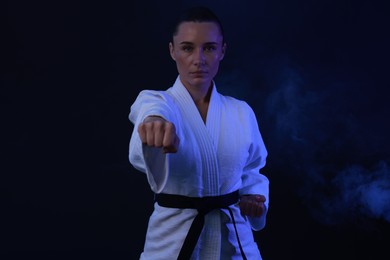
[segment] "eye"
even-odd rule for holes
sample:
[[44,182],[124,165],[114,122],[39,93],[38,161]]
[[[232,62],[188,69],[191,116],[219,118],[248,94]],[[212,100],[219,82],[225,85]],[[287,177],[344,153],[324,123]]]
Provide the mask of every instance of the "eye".
[[193,48],[192,46],[188,46],[184,45],[184,47],[183,45],[181,49],[185,52],[190,52],[194,49]]
[[217,47],[213,45],[209,45],[211,46],[205,46],[204,49],[206,52],[212,52],[217,50]]

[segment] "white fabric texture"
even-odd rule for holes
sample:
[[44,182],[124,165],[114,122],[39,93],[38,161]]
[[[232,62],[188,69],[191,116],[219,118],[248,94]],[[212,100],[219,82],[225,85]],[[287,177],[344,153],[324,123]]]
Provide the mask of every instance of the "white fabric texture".
[[[194,197],[217,196],[239,190],[240,194],[263,194],[266,198],[266,209],[268,209],[269,197],[269,182],[267,177],[259,172],[265,166],[267,151],[260,133],[254,112],[246,102],[219,94],[214,83],[207,115],[206,123],[204,123],[199,112],[190,95],[178,77],[173,86],[165,91],[142,90],[130,109],[129,119],[134,125],[129,147],[129,160],[136,169],[146,174],[151,190],[156,193],[175,194]],[[140,259],[176,259],[192,222],[198,211],[192,209],[164,208],[155,203],[153,212],[150,216],[144,249]],[[212,210],[206,216],[205,225],[191,259],[241,259],[233,225],[228,210]],[[138,126],[146,117],[152,115],[161,116],[175,125],[180,142],[177,153],[164,154],[160,148],[154,148],[142,145],[137,130]],[[253,237],[252,230],[260,230],[265,226],[266,214],[260,218],[248,218],[242,215],[237,204],[231,206],[237,226],[241,243],[248,259],[262,259],[258,247]]]

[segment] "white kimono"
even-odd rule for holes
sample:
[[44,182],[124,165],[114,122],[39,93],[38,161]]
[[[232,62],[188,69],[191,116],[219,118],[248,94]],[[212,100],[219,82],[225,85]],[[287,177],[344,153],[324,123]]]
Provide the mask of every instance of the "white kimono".
[[[174,85],[165,91],[142,90],[131,108],[129,119],[134,125],[129,148],[129,160],[134,167],[146,175],[152,191],[156,193],[176,194],[193,197],[216,196],[225,194],[238,190],[240,195],[249,194],[263,194],[266,198],[265,207],[268,210],[269,180],[259,172],[266,162],[267,152],[260,133],[254,112],[247,103],[218,93],[214,83],[209,105],[206,122],[204,123],[198,110],[189,93],[178,77]],[[155,202],[153,214],[150,216],[144,249],[139,259],[154,260],[176,259],[192,222],[197,213],[197,209],[182,209],[161,207]],[[231,218],[227,209],[216,209],[206,215],[204,227],[191,259],[242,259]],[[137,130],[138,126],[146,117],[152,115],[158,115],[174,124],[180,141],[177,153],[164,154],[161,148],[155,148],[142,145]],[[248,259],[262,259],[251,229],[260,230],[265,226],[266,214],[259,218],[251,218],[241,215],[238,203],[231,206],[243,249]]]

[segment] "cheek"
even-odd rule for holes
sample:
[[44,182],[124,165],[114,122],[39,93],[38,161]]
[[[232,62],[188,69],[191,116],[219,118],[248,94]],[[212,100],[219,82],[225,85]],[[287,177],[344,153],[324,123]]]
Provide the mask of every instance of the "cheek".
[[215,54],[217,55],[214,55],[210,57],[209,58],[209,64],[213,66],[218,66],[222,58],[221,59],[221,55]]
[[218,60],[214,60],[210,63],[209,64],[210,68],[213,68],[213,70],[218,70],[220,61]]
[[189,65],[190,63],[191,65],[191,58],[187,56],[188,57],[184,57],[182,56],[178,58],[177,57],[176,61],[178,65],[178,66],[183,67],[185,67]]
[[178,72],[182,74],[186,74],[186,71],[188,71],[188,67],[185,62],[182,61],[184,60],[176,60],[176,65]]

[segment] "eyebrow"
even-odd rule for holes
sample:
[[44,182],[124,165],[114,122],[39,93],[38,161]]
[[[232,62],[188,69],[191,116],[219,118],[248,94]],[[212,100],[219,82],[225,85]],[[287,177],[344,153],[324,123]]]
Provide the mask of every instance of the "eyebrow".
[[[194,43],[186,41],[182,41],[184,42],[181,42],[178,44],[183,45],[193,45]],[[215,42],[208,42],[204,43],[204,45],[216,45],[219,43]]]

